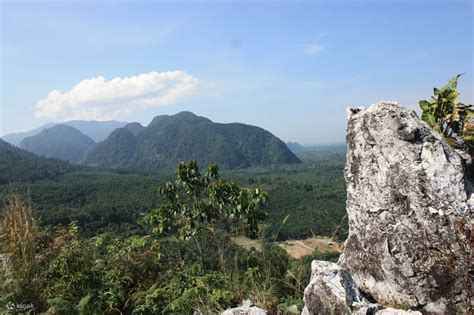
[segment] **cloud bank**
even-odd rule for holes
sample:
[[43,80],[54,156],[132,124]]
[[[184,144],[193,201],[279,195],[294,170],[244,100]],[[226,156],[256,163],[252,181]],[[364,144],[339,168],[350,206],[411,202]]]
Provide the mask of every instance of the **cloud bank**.
[[183,100],[190,96],[198,84],[198,79],[183,71],[170,71],[166,72],[151,72],[123,78],[117,77],[108,81],[101,76],[81,81],[71,89],[64,93],[58,90],[51,91],[46,98],[37,101],[35,115],[39,118],[60,118],[68,120],[77,119],[107,120],[116,118],[142,108],[157,106],[167,106]]

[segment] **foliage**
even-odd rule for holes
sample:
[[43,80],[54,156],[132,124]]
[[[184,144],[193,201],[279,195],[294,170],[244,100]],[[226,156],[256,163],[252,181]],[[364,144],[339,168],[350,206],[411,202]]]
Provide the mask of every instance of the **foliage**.
[[[75,166],[69,166],[61,173],[48,163],[45,174],[52,174],[45,177],[33,177],[42,167],[32,169],[27,165],[39,165],[32,160],[23,160],[17,165],[13,159],[6,161],[5,175],[14,180],[15,173],[29,175],[28,183],[22,183],[23,179],[19,177],[16,182],[9,185],[0,185],[0,199],[4,199],[13,190],[24,196],[28,195],[34,214],[44,226],[66,225],[75,220],[85,236],[109,232],[119,233],[123,236],[146,233],[145,229],[136,222],[140,215],[158,206],[159,199],[156,194],[156,187],[174,178],[168,174],[139,174],[122,171],[107,171]],[[221,178],[243,186],[260,187],[270,194],[265,208],[269,215],[264,223],[267,237],[272,237],[276,234],[280,240],[306,238],[314,234],[330,236],[344,217],[346,192],[343,174],[346,151],[344,146],[317,147],[314,151],[300,155],[303,162],[299,164],[258,167],[241,170],[225,170],[220,172]],[[336,236],[343,239],[347,228],[345,219]],[[43,162],[63,163],[58,161],[35,157]],[[282,225],[283,219],[289,215],[286,223]],[[33,155],[18,149],[28,155]]]
[[[129,237],[108,233],[87,237],[80,234],[81,226],[74,223],[46,229],[35,228],[19,241],[2,242],[2,250],[14,253],[26,252],[26,260],[9,259],[5,270],[0,271],[1,297],[1,307],[8,303],[33,303],[35,311],[62,314],[129,314],[215,312],[238,305],[243,299],[250,298],[260,306],[275,313],[295,303],[301,306],[302,290],[309,280],[309,261],[293,261],[283,249],[261,237],[260,223],[263,218],[263,206],[267,196],[258,188],[244,188],[233,182],[222,180],[216,166],[211,165],[206,174],[201,175],[196,162],[178,164],[175,183],[165,183],[160,190],[162,197],[157,206],[144,220],[158,229],[154,235],[134,235]],[[260,235],[261,250],[246,250],[233,243],[231,236],[242,231]],[[36,226],[29,210],[17,199],[11,205],[20,226]],[[3,232],[11,226],[12,219],[3,219]],[[100,176],[96,180],[103,180],[102,176],[90,172],[84,181]],[[172,219],[169,230],[167,225],[160,229],[159,223]],[[129,181],[136,177],[123,174]],[[62,175],[69,179],[74,173]],[[18,250],[28,245],[28,251]],[[243,178],[234,174],[239,181]],[[73,195],[75,201],[79,196]]]
[[[14,301],[20,303],[26,301],[39,300],[38,295],[39,286],[37,274],[39,266],[35,263],[35,258],[38,233],[38,228],[36,223],[32,216],[31,209],[28,204],[22,202],[17,194],[6,200],[5,208],[0,224],[0,251],[4,256],[6,260],[6,264],[4,267],[4,272],[0,277],[2,284],[0,288],[0,305],[4,305],[9,301]],[[38,304],[42,304],[41,300]]]
[[444,135],[450,145],[460,147],[464,146],[469,151],[474,152],[474,127],[473,123],[474,115],[474,106],[455,102],[460,94],[457,90],[457,82],[461,74],[452,78],[447,85],[440,89],[436,88],[433,89],[433,95],[430,100],[422,100],[418,103],[423,111],[421,118],[431,127],[438,132]]
[[153,210],[141,221],[146,224],[154,225],[153,233],[160,235],[166,232],[177,231],[179,237],[189,237],[198,233],[204,228],[215,229],[218,224],[230,226],[229,222],[242,223],[246,233],[255,238],[259,229],[258,224],[267,216],[263,208],[267,195],[259,189],[240,188],[235,183],[220,180],[217,165],[210,165],[205,176],[200,174],[197,162],[193,160],[187,163],[179,162],[176,174],[176,179],[174,183],[168,182],[159,189],[159,193],[165,201],[158,208]]
[[266,190],[270,196],[267,207],[268,217],[265,223],[266,227],[265,231],[266,237],[272,239],[276,236],[276,240],[299,239],[306,238],[315,235],[321,235],[332,236],[336,230],[336,237],[342,240],[347,236],[347,222],[345,215],[346,188],[343,175],[347,149],[343,146],[331,146],[329,147],[320,147],[317,151],[309,152],[299,156],[304,163],[297,165],[276,166],[269,168],[258,168],[229,172],[225,172],[240,184],[247,183],[259,186]]
[[37,181],[43,179],[52,178],[78,169],[78,167],[70,165],[66,162],[40,157],[24,150],[19,149],[0,139],[0,185],[6,185],[13,182],[28,182]]

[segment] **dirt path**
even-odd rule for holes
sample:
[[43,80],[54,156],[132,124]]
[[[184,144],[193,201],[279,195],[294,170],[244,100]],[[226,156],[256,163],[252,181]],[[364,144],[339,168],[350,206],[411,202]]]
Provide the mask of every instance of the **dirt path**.
[[[312,254],[316,249],[323,252],[342,252],[342,244],[336,241],[332,240],[328,237],[313,237],[308,239],[300,240],[289,240],[281,242],[277,242],[278,245],[287,251],[288,254],[294,258],[299,259],[305,256]],[[252,247],[259,251],[261,250],[261,245],[259,240],[253,240],[248,238],[244,236],[240,236],[233,238],[233,239],[236,244],[248,250],[252,248]]]

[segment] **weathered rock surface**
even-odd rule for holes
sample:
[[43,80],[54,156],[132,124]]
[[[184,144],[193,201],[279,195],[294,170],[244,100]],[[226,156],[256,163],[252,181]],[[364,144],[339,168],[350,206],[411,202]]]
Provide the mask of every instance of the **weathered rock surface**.
[[372,297],[380,304],[394,307],[401,306],[432,314],[454,313],[458,312],[468,314],[471,310],[470,300],[472,295],[469,278],[470,258],[470,234],[474,204],[471,184],[465,175],[466,161],[445,142],[442,136],[435,132],[419,119],[414,111],[402,107],[394,103],[380,102],[366,109],[350,109],[347,132],[348,152],[346,170],[347,198],[347,209],[349,220],[349,235],[339,264],[348,269],[359,289]]
[[243,301],[241,306],[234,308],[225,310],[221,315],[266,315],[267,313],[268,312],[255,306],[254,305],[251,300],[246,300],[244,301]]
[[309,285],[305,288],[304,296],[305,306],[301,315],[320,314],[351,314],[354,308],[365,307],[370,308],[367,301],[360,293],[350,274],[345,269],[334,263],[325,261],[313,261],[311,265],[311,279]]
[[408,310],[408,311],[398,309],[388,308],[376,312],[375,315],[421,315],[422,313],[418,311],[412,311]]

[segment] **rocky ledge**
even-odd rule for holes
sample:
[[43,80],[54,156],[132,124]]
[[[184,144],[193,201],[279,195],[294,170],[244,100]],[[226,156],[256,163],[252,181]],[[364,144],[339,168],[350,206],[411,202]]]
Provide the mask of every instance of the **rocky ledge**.
[[466,171],[470,158],[450,147],[443,137],[418,118],[414,111],[390,102],[379,102],[366,109],[362,108],[348,108],[347,142],[348,146],[347,161],[345,173],[347,188],[347,209],[349,220],[349,236],[345,244],[345,249],[337,265],[325,262],[313,262],[311,282],[305,290],[305,308],[302,314],[454,314],[458,313],[467,314],[472,312],[472,292],[469,271],[473,269],[471,265],[474,198],[472,185]]

